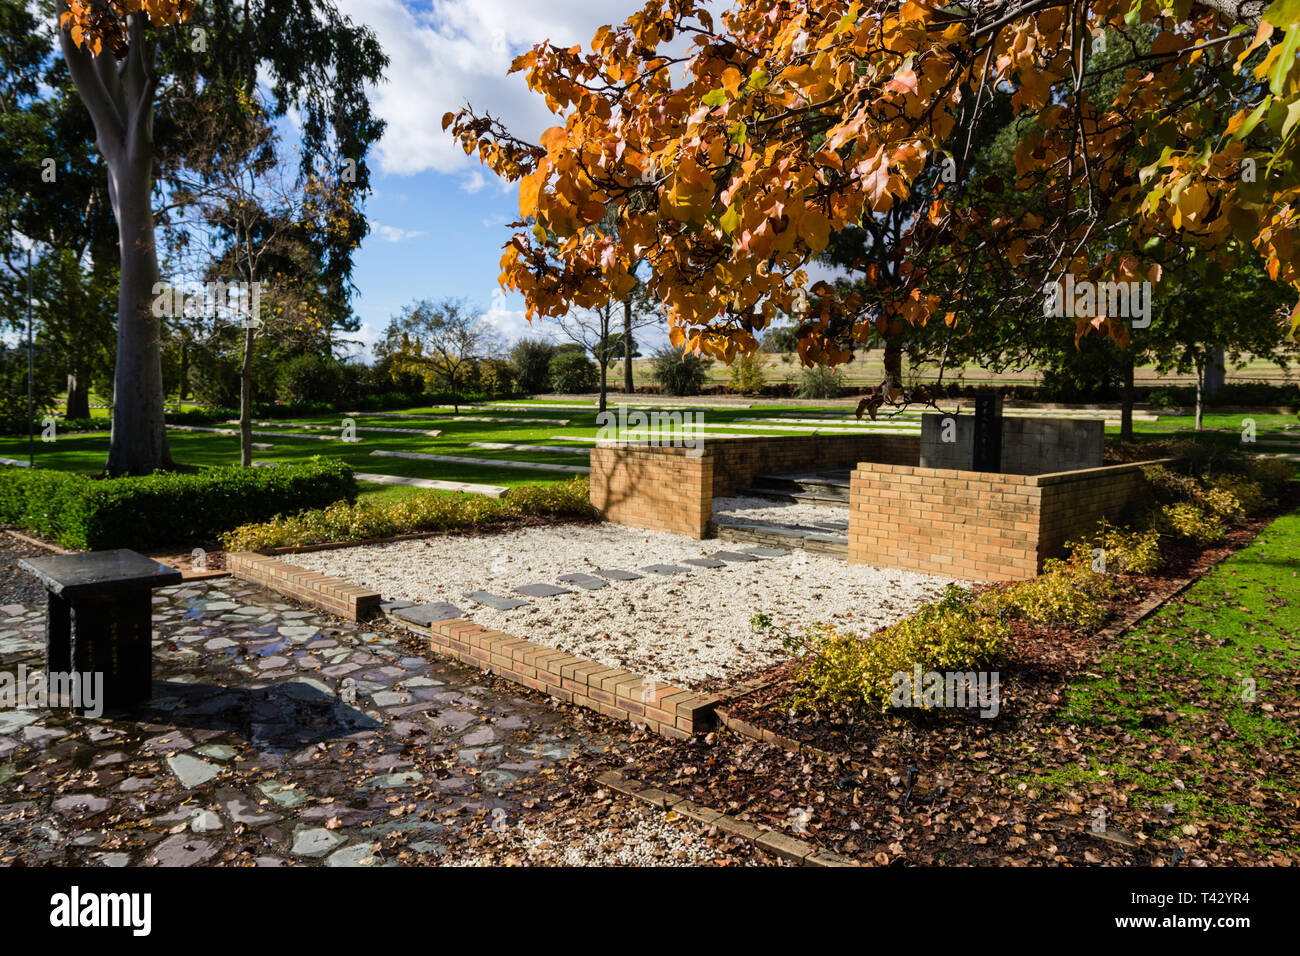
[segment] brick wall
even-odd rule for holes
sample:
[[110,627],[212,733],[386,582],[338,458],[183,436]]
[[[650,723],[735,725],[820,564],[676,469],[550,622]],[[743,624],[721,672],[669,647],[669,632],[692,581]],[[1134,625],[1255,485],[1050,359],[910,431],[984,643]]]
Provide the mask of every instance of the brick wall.
[[1034,577],[1048,557],[1059,556],[1068,537],[1089,529],[1102,517],[1116,519],[1141,494],[1143,462],[1047,475],[1014,475],[865,463],[854,471],[851,484],[848,561],[979,581],[1014,580]]
[[362,588],[343,580],[290,565],[276,558],[249,552],[236,552],[226,554],[227,569],[233,576],[321,607],[330,612],[345,618],[358,621],[363,620],[377,612],[382,599],[380,593]]
[[757,474],[850,468],[864,460],[914,465],[919,461],[920,445],[918,437],[881,435],[808,435],[800,436],[752,436],[704,440],[694,449],[627,442],[599,444],[591,453],[591,503],[607,520],[635,527],[678,533],[697,538],[706,537],[714,497],[730,495],[750,484]]
[[698,539],[705,537],[712,510],[713,458],[699,449],[654,446],[632,442],[599,444],[590,454],[590,501],[606,520],[630,526],[682,534]]

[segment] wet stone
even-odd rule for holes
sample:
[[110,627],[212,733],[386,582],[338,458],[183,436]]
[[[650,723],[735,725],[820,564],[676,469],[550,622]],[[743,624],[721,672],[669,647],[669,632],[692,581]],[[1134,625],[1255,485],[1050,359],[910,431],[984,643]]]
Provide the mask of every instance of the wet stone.
[[344,867],[367,866],[374,864],[374,859],[371,849],[371,845],[362,843],[352,845],[336,851],[327,858],[325,865],[329,867]]
[[311,858],[323,856],[340,846],[344,842],[344,838],[324,828],[314,828],[299,831],[295,834],[291,851],[292,855]]
[[224,825],[221,819],[217,814],[210,811],[204,810],[195,815],[190,823],[191,830],[196,833],[214,832],[223,829]]
[[151,857],[159,867],[178,867],[193,866],[203,862],[212,857],[216,852],[216,847],[207,841],[197,840],[185,834],[177,834],[166,839],[153,850]]

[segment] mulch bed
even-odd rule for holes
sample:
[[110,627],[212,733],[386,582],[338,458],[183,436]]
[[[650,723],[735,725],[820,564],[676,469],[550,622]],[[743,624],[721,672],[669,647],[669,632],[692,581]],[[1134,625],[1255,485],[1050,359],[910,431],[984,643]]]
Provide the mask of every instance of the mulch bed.
[[[1163,575],[1137,580],[1131,593],[1111,605],[1110,625],[1090,633],[1015,623],[1011,637],[1013,673],[1002,678],[1000,717],[897,717],[839,723],[790,715],[788,702],[794,688],[788,663],[756,675],[769,683],[721,707],[730,716],[798,742],[802,753],[725,728],[686,744],[641,743],[629,757],[637,778],[753,823],[765,825],[858,860],[879,865],[1170,865],[1175,846],[1149,834],[1162,829],[1148,810],[1127,812],[1127,792],[1100,787],[1065,793],[1035,786],[1034,768],[1071,768],[1093,756],[1106,761],[1106,750],[1143,745],[1068,725],[1061,718],[1070,684],[1115,644],[1124,622],[1156,596],[1168,596],[1250,542],[1271,521],[1271,514],[1234,529],[1218,546],[1175,548]],[[1291,851],[1233,846],[1201,835],[1184,863],[1293,863]],[[1102,833],[1092,832],[1099,805],[1114,815]],[[1239,781],[1229,793],[1245,801],[1250,784]],[[1132,834],[1116,825],[1131,818]]]

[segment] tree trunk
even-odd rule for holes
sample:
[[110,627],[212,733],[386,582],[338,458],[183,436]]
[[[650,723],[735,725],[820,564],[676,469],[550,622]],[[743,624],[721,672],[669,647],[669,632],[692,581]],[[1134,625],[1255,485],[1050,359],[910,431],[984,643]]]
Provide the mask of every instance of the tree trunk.
[[172,466],[165,429],[159,318],[153,312],[154,287],[158,281],[151,194],[152,154],[147,152],[130,155],[121,170],[110,161],[110,192],[119,229],[121,275],[118,308],[118,328],[110,448],[106,469],[110,475],[143,475]]
[[255,329],[249,323],[244,330],[244,343],[241,369],[240,392],[240,462],[242,467],[252,467],[251,382],[251,371],[254,348]]
[[603,360],[604,355],[599,363],[600,371],[600,377],[598,411],[602,412],[606,410],[607,402],[607,390],[608,368],[607,362]]
[[179,368],[178,401],[184,402],[188,395],[188,383],[189,359],[188,344],[186,340],[182,337],[180,345]]
[[1203,402],[1204,396],[1205,362],[1203,358],[1198,358],[1196,365],[1195,421],[1195,431],[1200,432],[1203,426]]
[[1210,348],[1206,369],[1204,390],[1207,397],[1215,395],[1226,382],[1226,372],[1225,349],[1221,344]]
[[904,322],[896,319],[888,322],[886,328],[884,356],[883,360],[885,377],[885,400],[889,402],[895,401],[902,389],[903,381],[902,369]]
[[71,371],[68,376],[65,416],[69,420],[90,418],[88,389],[84,383],[84,376]]
[[635,393],[633,370],[633,360],[634,346],[632,338],[632,306],[631,299],[629,298],[623,301],[624,313],[624,390],[626,394],[631,395]]
[[1131,349],[1125,349],[1123,358],[1124,366],[1124,380],[1122,392],[1121,425],[1121,433],[1120,438],[1122,442],[1133,442],[1134,381],[1135,371],[1133,354]]
[[109,193],[119,237],[120,277],[111,439],[106,469],[110,475],[143,475],[172,465],[165,428],[159,318],[152,308],[158,276],[152,204],[153,141],[152,128],[154,94],[153,53],[144,35],[145,16],[140,12],[127,17],[128,55],[120,65],[108,50],[95,57],[74,43],[66,30],[60,30],[60,42],[72,79],[95,124],[97,144],[108,169]]

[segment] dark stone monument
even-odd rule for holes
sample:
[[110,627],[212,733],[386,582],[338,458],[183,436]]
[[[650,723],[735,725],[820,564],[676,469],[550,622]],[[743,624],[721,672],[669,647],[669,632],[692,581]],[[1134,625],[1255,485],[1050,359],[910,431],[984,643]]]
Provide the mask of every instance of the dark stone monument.
[[1001,472],[1002,446],[1002,429],[1003,425],[1001,396],[994,394],[980,394],[975,397],[973,456],[972,467],[975,472]]
[[47,587],[47,674],[103,673],[103,708],[114,710],[123,709],[150,698],[152,681],[152,588],[182,583],[182,573],[130,550],[117,550],[22,559],[18,565],[33,574]]

